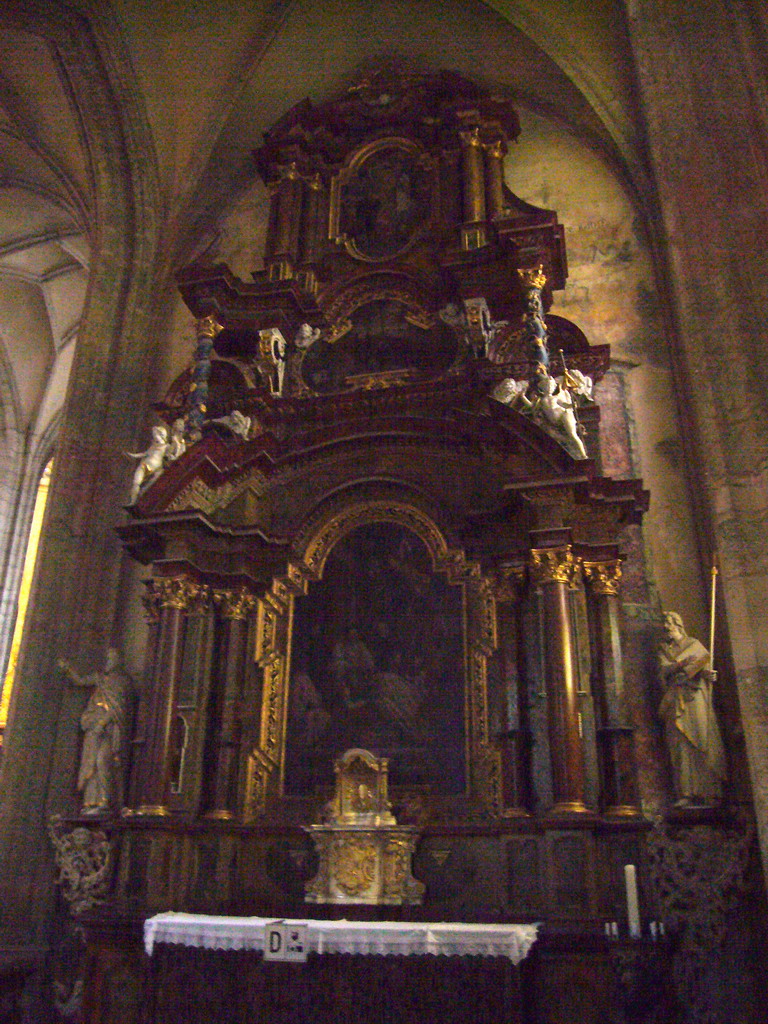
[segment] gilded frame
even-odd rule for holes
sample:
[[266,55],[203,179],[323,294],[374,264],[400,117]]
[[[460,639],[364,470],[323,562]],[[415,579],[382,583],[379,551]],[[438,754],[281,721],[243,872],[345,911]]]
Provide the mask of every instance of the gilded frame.
[[269,590],[259,599],[255,657],[263,672],[263,682],[259,746],[248,755],[243,798],[244,821],[255,820],[282,795],[285,766],[285,747],[294,602],[296,597],[305,595],[311,582],[322,578],[325,562],[335,545],[359,526],[375,523],[391,523],[406,528],[422,539],[430,554],[435,572],[444,572],[448,583],[463,587],[465,734],[467,795],[493,814],[502,813],[500,752],[489,741],[488,714],[488,659],[497,646],[496,602],[491,581],[482,574],[479,563],[469,560],[462,549],[449,546],[441,529],[427,513],[403,500],[366,500],[330,514],[314,525],[297,542],[299,559],[288,563],[285,574],[275,578]]

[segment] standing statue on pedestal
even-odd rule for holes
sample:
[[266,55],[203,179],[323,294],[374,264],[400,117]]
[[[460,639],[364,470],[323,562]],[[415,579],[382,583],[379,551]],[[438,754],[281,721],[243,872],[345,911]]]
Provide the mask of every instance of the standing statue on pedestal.
[[77,786],[82,796],[81,814],[92,815],[108,813],[118,798],[124,758],[124,748],[127,736],[132,690],[131,679],[122,667],[119,652],[114,648],[108,648],[104,670],[84,677],[79,676],[66,661],[60,660],[59,664],[74,685],[94,688],[80,721],[83,734],[83,742]]
[[660,671],[664,692],[658,711],[664,723],[666,739],[672,764],[676,806],[714,805],[722,801],[722,789],[726,776],[724,751],[712,701],[712,686],[717,674],[711,670],[710,654],[700,642],[686,634],[681,617],[675,612],[667,612],[663,620],[665,636],[658,649]]

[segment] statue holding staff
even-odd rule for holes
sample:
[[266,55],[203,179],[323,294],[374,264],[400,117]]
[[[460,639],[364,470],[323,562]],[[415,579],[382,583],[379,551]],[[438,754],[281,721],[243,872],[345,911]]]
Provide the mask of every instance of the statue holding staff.
[[658,647],[659,668],[664,691],[659,707],[659,714],[664,723],[666,741],[671,759],[676,806],[711,806],[721,802],[726,772],[723,745],[712,702],[712,687],[717,675],[712,669],[710,653],[699,641],[687,635],[680,615],[675,612],[666,612],[663,621],[665,637]]

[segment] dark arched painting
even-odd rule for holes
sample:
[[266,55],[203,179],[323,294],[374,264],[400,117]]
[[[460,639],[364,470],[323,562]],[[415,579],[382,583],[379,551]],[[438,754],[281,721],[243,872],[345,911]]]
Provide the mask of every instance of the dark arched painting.
[[317,342],[305,353],[301,367],[301,374],[307,386],[320,393],[348,390],[361,385],[359,379],[393,371],[410,371],[413,376],[431,378],[443,374],[455,360],[457,352],[456,334],[438,318],[431,328],[418,325],[409,315],[408,307],[395,299],[378,299],[359,306],[350,316],[351,328],[338,340],[330,344],[322,340]]
[[420,539],[405,529],[389,524],[372,524],[359,528],[337,545],[327,561],[323,579],[311,587],[309,594],[295,603],[286,757],[285,794],[306,796],[319,786],[333,784],[333,760],[346,749],[360,746],[389,759],[391,785],[424,786],[443,794],[461,794],[465,785],[462,589],[448,584],[443,575],[434,573],[428,553]]

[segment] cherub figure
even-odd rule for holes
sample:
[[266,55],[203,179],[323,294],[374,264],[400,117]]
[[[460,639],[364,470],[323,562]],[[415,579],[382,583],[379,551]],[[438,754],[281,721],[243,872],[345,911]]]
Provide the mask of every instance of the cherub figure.
[[168,446],[168,431],[164,425],[156,425],[152,430],[152,441],[147,450],[141,453],[125,453],[128,457],[140,460],[134,472],[130,495],[130,504],[135,503],[142,488],[157,476],[162,471]]
[[247,440],[250,433],[252,422],[252,418],[235,409],[230,413],[224,416],[211,420],[212,424],[219,425],[224,427],[233,433]]
[[531,383],[507,378],[499,383],[490,396],[512,408],[518,408],[562,444],[577,459],[588,459],[587,453],[580,435],[571,394],[564,384],[544,372],[539,372]]
[[307,323],[302,323],[298,329],[294,339],[294,344],[299,351],[304,351],[310,347],[313,343],[319,339],[321,332],[321,328],[313,328]]
[[534,397],[531,401],[524,392],[520,395],[524,405],[531,410],[532,416],[545,428],[552,428],[549,432],[564,444],[570,454],[579,459],[587,459],[588,456],[578,431],[578,425],[575,414],[573,398],[567,388],[560,385],[556,379],[545,373],[539,375],[534,388]]
[[164,462],[167,464],[176,460],[186,451],[186,422],[184,417],[179,417],[174,422],[171,429],[171,436],[164,457]]

